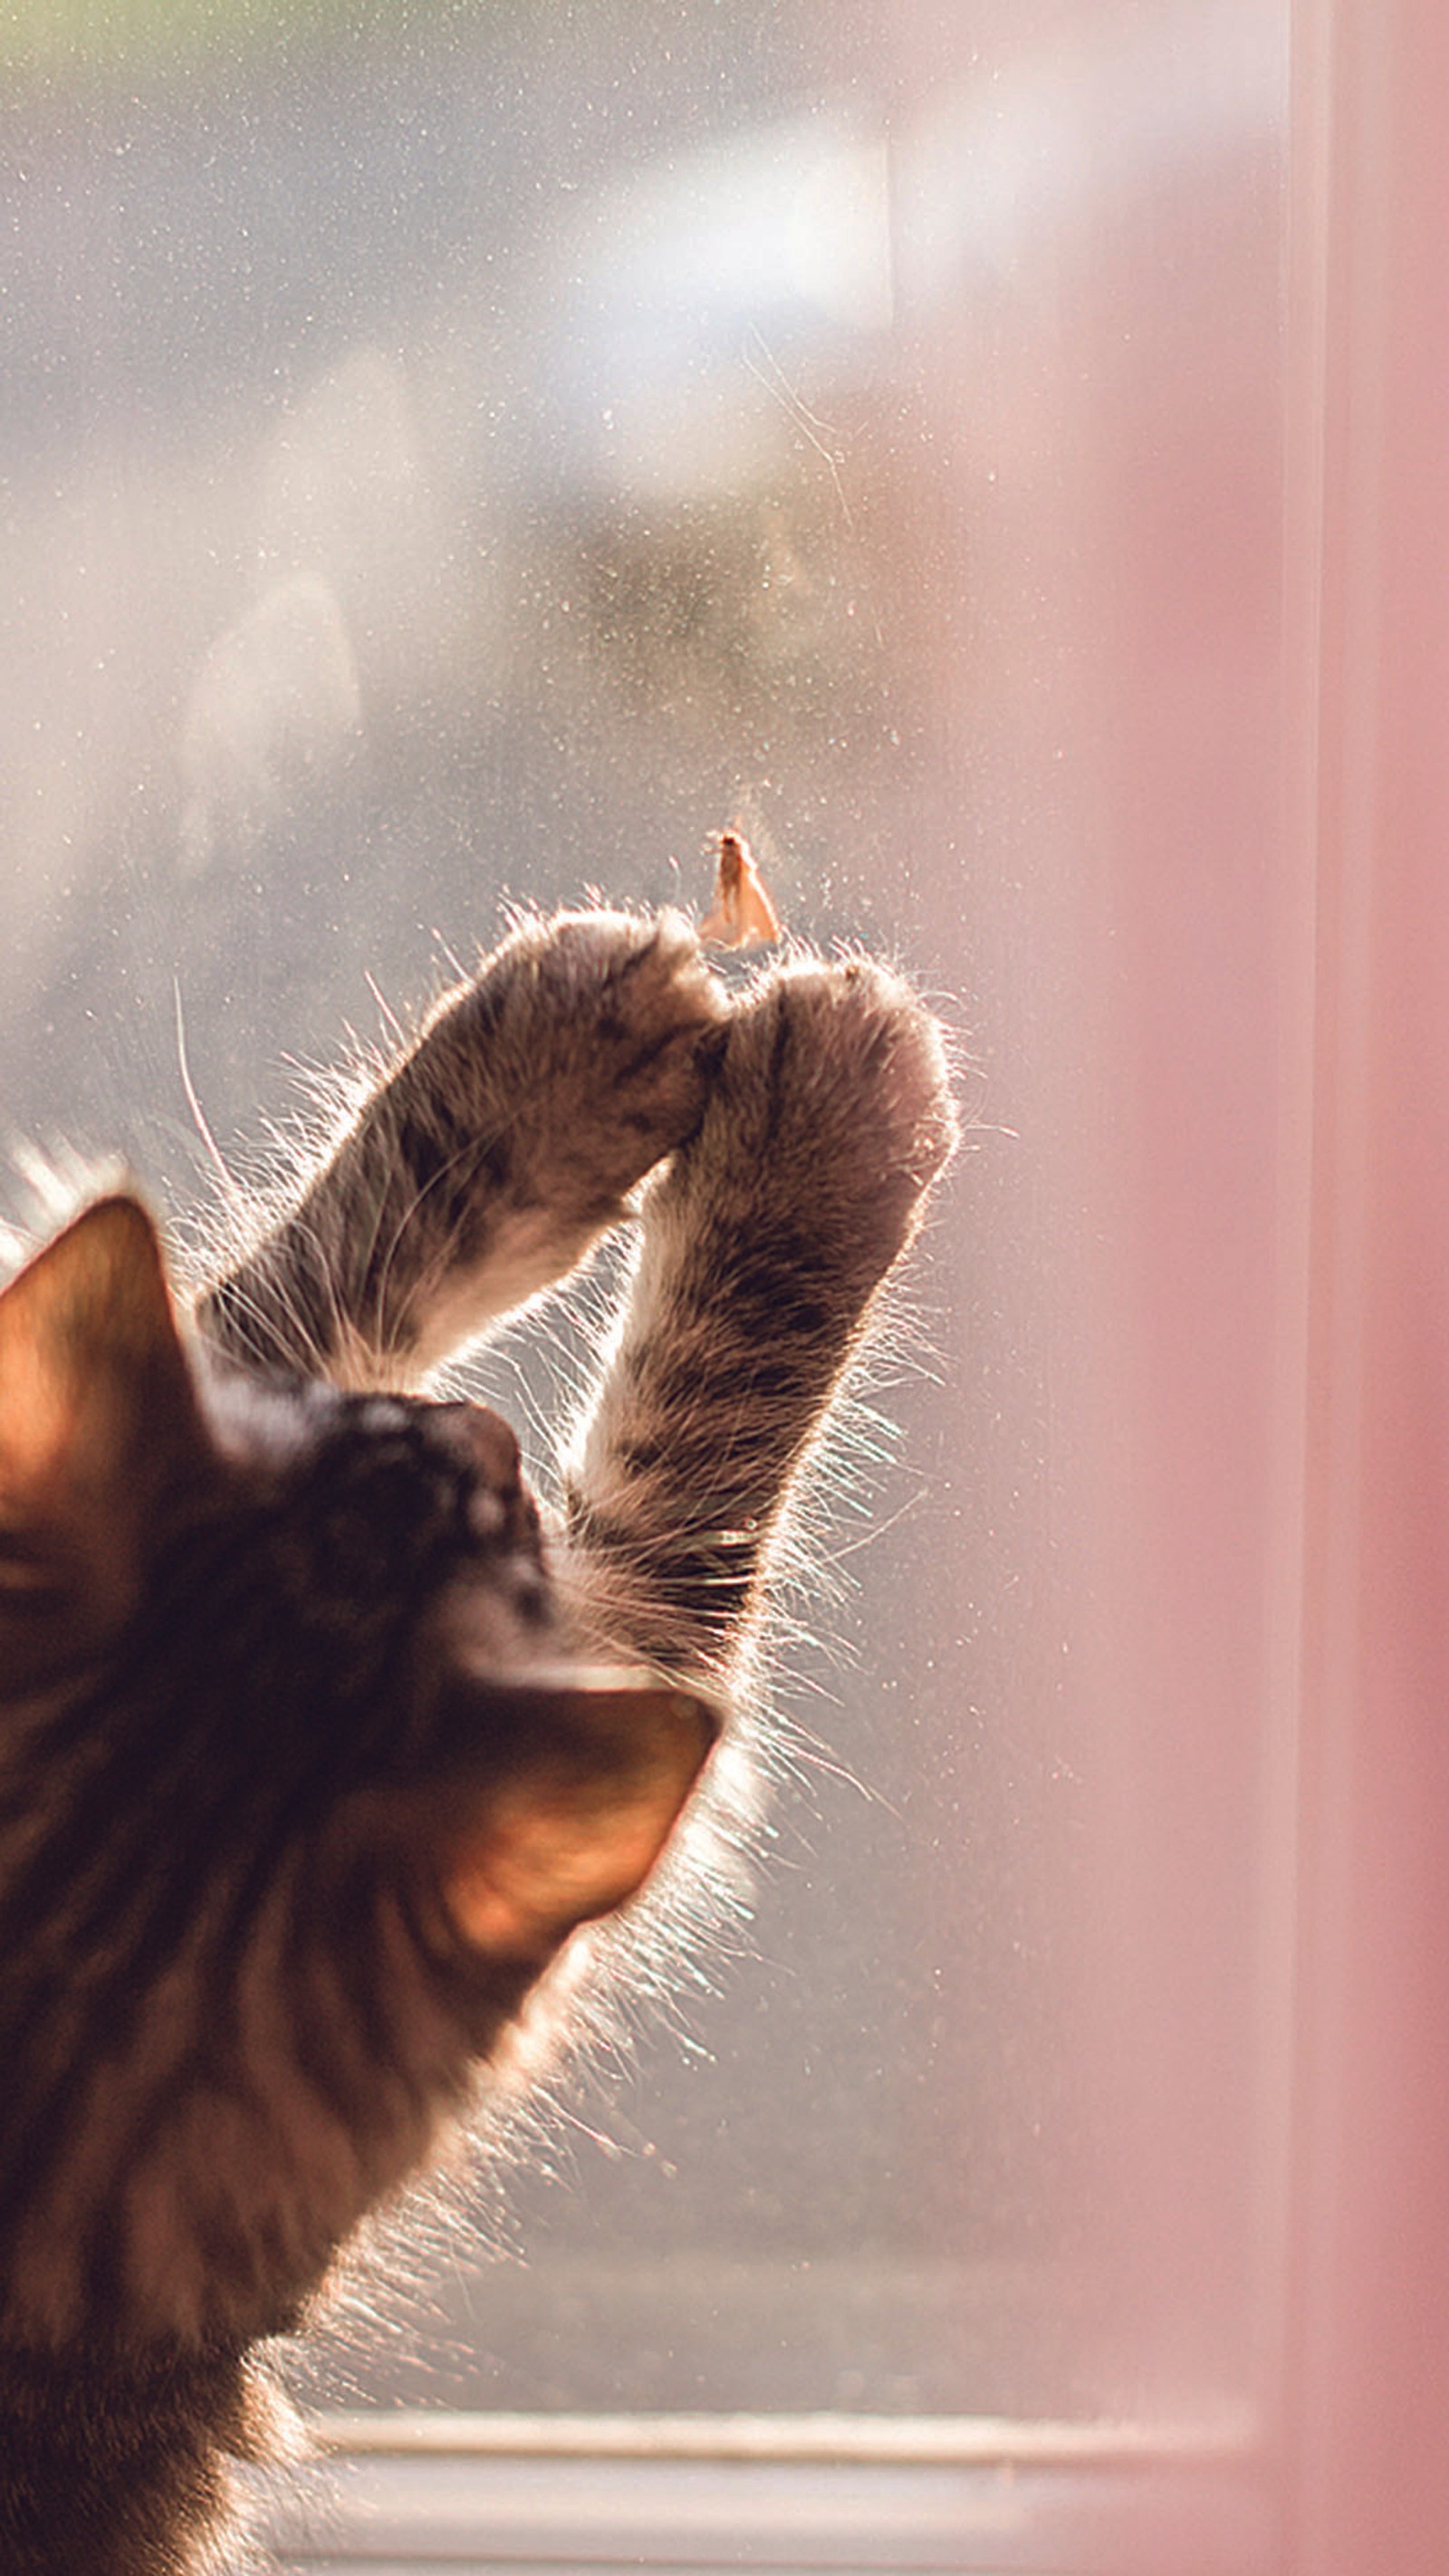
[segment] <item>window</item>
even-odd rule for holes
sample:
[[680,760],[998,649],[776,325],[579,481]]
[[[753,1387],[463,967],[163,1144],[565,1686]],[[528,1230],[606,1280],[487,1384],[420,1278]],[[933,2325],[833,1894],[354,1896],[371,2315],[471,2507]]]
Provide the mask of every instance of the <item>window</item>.
[[[80,8],[19,18],[7,77],[0,763],[7,783],[0,1098],[16,1132],[123,1152],[183,1210],[208,1182],[191,1093],[228,1158],[293,1099],[293,1076],[491,938],[503,899],[703,899],[710,830],[741,822],[793,930],[898,950],[962,1027],[976,1128],[935,1225],[903,1345],[868,1394],[902,1439],[862,1418],[814,1583],[781,1640],[781,1711],[800,1742],[737,1954],[713,1950],[668,2028],[569,2087],[526,2169],[478,2186],[479,2234],[439,2254],[401,2332],[343,2343],[313,2385],[346,2452],[341,2520],[286,2543],[349,2564],[1094,2566],[1245,2575],[1279,2561],[1261,2461],[1285,2366],[1307,1353],[1315,914],[1291,744],[1303,735],[1312,531],[1299,471],[1320,440],[1323,63],[1330,13],[1299,12],[1300,156],[1291,169],[1288,0],[844,0],[569,0]],[[559,1315],[478,1363],[497,1401],[531,1421],[586,1327]]]

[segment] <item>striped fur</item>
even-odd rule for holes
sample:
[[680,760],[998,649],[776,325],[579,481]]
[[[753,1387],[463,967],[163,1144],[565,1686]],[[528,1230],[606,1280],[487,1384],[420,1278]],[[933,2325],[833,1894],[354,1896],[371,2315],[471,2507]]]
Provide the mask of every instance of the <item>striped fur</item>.
[[[761,1609],[770,1549],[791,1485],[956,1133],[938,1031],[905,985],[875,965],[792,958],[728,1000],[683,921],[591,913],[523,923],[355,1107],[329,1146],[180,1321],[150,1218],[125,1194],[94,1204],[0,1294],[0,2563],[8,2570],[147,2576],[201,2566],[225,2494],[224,2459],[264,2441],[254,2345],[301,2323],[357,2224],[424,2162],[559,1954],[648,1879],[696,1785]],[[636,1261],[615,1334],[563,1465],[564,1525],[546,1538],[497,1417],[418,1391],[439,1360],[575,1265],[643,1185]]]

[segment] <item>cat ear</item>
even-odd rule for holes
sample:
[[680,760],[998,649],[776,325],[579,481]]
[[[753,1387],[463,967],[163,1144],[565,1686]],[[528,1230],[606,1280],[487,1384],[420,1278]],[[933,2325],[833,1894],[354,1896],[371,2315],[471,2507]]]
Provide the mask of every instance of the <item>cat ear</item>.
[[612,1911],[637,1892],[658,1862],[719,1732],[719,1716],[705,1701],[642,1675],[608,1673],[572,1675],[554,1687],[537,1684],[507,1691],[507,1722],[522,1751],[518,1769],[487,1788],[478,1817],[451,1837],[444,1864],[444,1894],[453,1923],[471,1945],[492,1954],[529,1954],[553,1948],[577,1926]]
[[0,1292],[0,1533],[60,1540],[71,1552],[79,1540],[86,1561],[128,1559],[125,1539],[184,1456],[195,1456],[204,1442],[194,1388],[180,1339],[156,1229],[135,1199],[117,1195],[89,1206]]

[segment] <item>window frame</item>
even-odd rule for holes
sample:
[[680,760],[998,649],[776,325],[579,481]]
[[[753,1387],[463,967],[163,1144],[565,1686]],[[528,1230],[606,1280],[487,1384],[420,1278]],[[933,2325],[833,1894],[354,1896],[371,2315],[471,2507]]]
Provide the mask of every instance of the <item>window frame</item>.
[[1013,2424],[982,2419],[473,2417],[407,2414],[318,2420],[332,2458],[265,2491],[265,2535],[289,2572],[393,2569],[638,2567],[706,2575],[717,2568],[904,2571],[1099,2576],[1127,2567],[1171,2569],[1173,2576],[1273,2576],[1275,2510],[1264,2457],[1249,2427]]

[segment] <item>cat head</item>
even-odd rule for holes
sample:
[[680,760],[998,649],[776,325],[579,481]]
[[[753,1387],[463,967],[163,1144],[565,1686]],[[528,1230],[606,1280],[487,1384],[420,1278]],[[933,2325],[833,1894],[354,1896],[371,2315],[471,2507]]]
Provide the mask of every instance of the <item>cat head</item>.
[[10,2243],[11,2298],[71,2323],[91,2304],[147,2312],[169,2332],[253,2332],[278,2322],[367,2203],[401,2177],[540,1973],[576,1928],[628,1901],[654,1868],[706,1760],[717,1726],[704,1702],[645,1676],[583,1668],[563,1627],[513,1433],[486,1409],[250,1377],[207,1359],[180,1327],[154,1226],[136,1200],[116,1195],[89,1208],[0,1292],[0,2036],[10,2107],[0,2126],[0,2256]]

